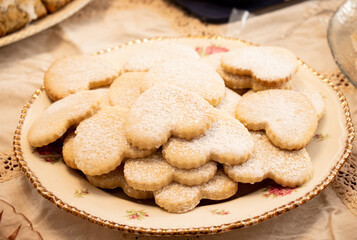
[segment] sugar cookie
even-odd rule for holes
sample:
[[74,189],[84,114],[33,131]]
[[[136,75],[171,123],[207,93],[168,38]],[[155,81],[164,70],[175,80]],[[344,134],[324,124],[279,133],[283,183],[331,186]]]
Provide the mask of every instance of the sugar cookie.
[[318,118],[315,108],[307,97],[301,92],[290,90],[278,90],[267,90],[254,93],[248,95],[244,95],[238,103],[236,111],[236,116],[249,130],[261,130],[265,129],[267,135],[275,145],[284,149],[290,150],[303,148],[311,139],[317,128]]
[[260,47],[246,46],[248,47],[243,47],[232,50],[224,55],[221,60],[221,66],[226,72],[239,75],[249,75],[255,81],[266,86],[273,86],[283,84],[291,79],[297,71],[298,67],[298,62],[296,56],[286,49],[279,47]]
[[238,184],[229,179],[222,171],[218,171],[214,178],[208,182],[198,186],[187,186],[176,183],[173,183],[159,190],[154,192],[155,201],[157,205],[172,213],[183,213],[191,210],[196,207],[199,203],[201,199],[220,200],[226,199],[232,196],[237,192],[238,188]]
[[67,97],[51,104],[34,122],[29,130],[27,137],[30,145],[34,147],[39,147],[47,145],[61,137],[66,132],[69,127],[78,123],[84,119],[92,115],[99,107],[101,101],[104,96],[102,91],[94,90],[90,91],[84,91]]
[[126,123],[126,136],[129,142],[135,146],[144,149],[158,148],[166,142],[171,135],[187,139],[191,139],[204,133],[209,128],[214,119],[214,113],[216,110],[206,101],[201,97],[194,93],[178,87],[165,85],[159,85],[151,88],[141,94],[129,111]]
[[283,150],[273,145],[267,136],[261,132],[251,132],[255,143],[255,150],[251,158],[241,165],[229,166],[224,166],[225,173],[233,180],[237,182],[248,183],[252,183],[259,182],[267,178],[273,179],[277,183],[284,186],[292,187],[301,185],[309,180],[312,175],[312,162],[305,148],[295,151]]
[[154,151],[148,150],[140,150],[130,145],[125,138],[125,120],[128,110],[120,107],[105,106],[99,111],[91,117],[86,119],[79,124],[75,132],[76,135],[73,142],[73,156],[77,167],[86,175],[99,175],[107,173],[113,170],[120,165],[123,159],[128,158],[137,158],[146,156],[151,154]]
[[198,168],[187,170],[176,168],[167,163],[160,152],[158,152],[145,158],[137,159],[126,159],[124,167],[124,175],[128,184],[135,189],[147,191],[156,191],[166,186],[172,182],[175,182],[186,185],[199,185],[212,179],[216,173],[217,169],[217,164],[214,162],[210,162]]
[[210,65],[213,69],[217,70],[219,66],[220,68],[221,62],[221,58],[227,53],[225,52],[218,52],[220,53],[216,53],[205,56],[201,58],[202,59],[200,60],[206,64]]
[[250,157],[254,147],[253,139],[251,138],[250,134],[243,124],[230,115],[218,112],[216,116],[216,121],[212,123],[211,128],[206,131],[203,135],[189,141],[184,139],[173,137],[169,139],[167,143],[163,147],[163,154],[167,162],[176,167],[181,168],[189,169],[201,166],[207,162],[212,160],[229,165],[233,165],[242,163]]
[[108,173],[101,175],[95,176],[91,176],[87,175],[86,177],[89,182],[93,185],[97,187],[109,189],[119,188],[118,187],[122,188],[125,193],[130,197],[137,199],[148,199],[153,198],[153,193],[149,191],[144,191],[136,190],[129,186],[126,181],[124,177],[123,169],[123,165],[121,165],[114,170]]
[[290,85],[288,83],[290,82],[279,84],[269,85],[265,85],[259,82],[255,81],[254,80],[251,76],[247,75],[239,75],[230,73],[226,71],[221,67],[221,66],[217,68],[217,71],[224,81],[227,87],[231,88],[232,89],[246,89],[248,88],[253,90],[254,91],[259,91],[271,89],[289,89]]
[[124,71],[134,72],[143,71],[147,71],[156,65],[166,62],[170,61],[174,58],[175,59],[183,59],[184,62],[186,58],[187,59],[199,59],[198,53],[192,48],[188,46],[171,42],[162,41],[158,42],[152,42],[143,44],[136,46],[136,50],[128,59],[123,68]]
[[109,92],[109,101],[112,106],[118,106],[126,108],[130,108],[136,99],[140,96],[141,92],[140,87],[142,79],[145,77],[146,72],[128,72],[124,73],[113,82],[110,87]]
[[73,157],[73,152],[72,148],[73,146],[73,142],[75,135],[74,130],[69,130],[69,131],[66,135],[63,142],[62,152],[63,160],[67,166],[74,169],[78,169],[78,168],[75,163],[75,161]]
[[295,77],[295,78],[290,81],[289,83],[290,89],[298,91],[306,95],[309,99],[315,108],[319,119],[323,117],[325,109],[325,103],[323,98],[319,91],[313,89],[313,88],[309,82],[308,82],[304,79],[304,75],[300,76],[300,73],[298,72]]
[[61,58],[55,61],[48,69],[45,73],[44,80],[44,84],[47,95],[54,101],[61,99],[71,94],[85,90],[92,89],[111,84],[113,80],[117,77],[120,71],[119,67],[116,66],[105,58],[101,56],[76,55]]
[[235,112],[237,104],[241,97],[238,93],[235,92],[228,88],[226,88],[226,92],[225,96],[221,102],[221,103],[214,107],[229,114],[234,117],[235,117]]
[[201,96],[214,106],[220,103],[225,94],[225,86],[223,80],[215,70],[208,65],[200,61],[189,59],[183,61],[179,59],[175,59],[155,66],[149,70],[142,83],[142,92],[154,86],[164,84],[177,86],[196,93]]

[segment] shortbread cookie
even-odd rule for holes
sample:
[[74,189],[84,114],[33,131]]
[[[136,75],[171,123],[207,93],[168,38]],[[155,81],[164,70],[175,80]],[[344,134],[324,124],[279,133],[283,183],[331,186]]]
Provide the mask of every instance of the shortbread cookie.
[[289,89],[290,87],[289,82],[280,84],[270,85],[265,85],[259,82],[255,81],[254,80],[251,76],[247,75],[239,75],[230,73],[226,71],[225,71],[221,66],[217,68],[217,72],[222,78],[225,82],[226,86],[232,89],[246,89],[248,88],[253,90],[254,91],[259,91],[271,89]]
[[241,165],[229,166],[224,166],[225,173],[233,180],[237,182],[248,183],[252,183],[259,182],[267,178],[273,179],[277,183],[284,186],[295,187],[303,184],[311,179],[312,173],[312,162],[305,148],[295,151],[283,150],[273,145],[267,136],[261,132],[251,132],[255,143],[255,150],[251,158]]
[[187,169],[195,168],[201,166],[211,160],[213,160],[223,164],[232,165],[240,164],[247,160],[253,151],[254,143],[248,131],[243,124],[233,117],[227,114],[218,112],[216,118],[215,122],[213,122],[211,128],[206,131],[203,135],[189,141],[184,139],[173,137],[169,139],[167,143],[163,147],[163,154],[167,162],[176,167]]
[[63,160],[67,166],[74,169],[78,169],[78,168],[75,163],[75,161],[73,157],[73,152],[72,148],[73,146],[73,142],[75,135],[74,130],[69,130],[69,131],[66,135],[63,143],[62,152]]
[[176,59],[183,59],[184,62],[186,58],[187,59],[199,59],[198,53],[192,48],[188,46],[171,42],[162,41],[158,42],[152,42],[143,44],[137,46],[137,50],[129,57],[123,68],[124,71],[134,72],[143,71],[147,71],[156,65]]
[[286,49],[279,47],[258,47],[248,46],[244,47],[238,48],[226,53],[221,60],[221,66],[226,72],[239,75],[247,75],[251,76],[253,80],[266,86],[274,86],[282,84],[290,80],[298,70],[298,62],[296,56]]
[[290,150],[303,148],[311,139],[317,127],[318,121],[318,117],[315,108],[307,97],[301,92],[290,90],[266,90],[247,95],[244,95],[238,103],[236,111],[236,118],[242,122],[249,130],[261,130],[265,129],[267,135],[275,145],[284,149]]
[[109,94],[109,101],[112,106],[118,106],[126,108],[130,108],[136,99],[140,96],[141,92],[140,88],[142,79],[143,79],[146,73],[144,72],[128,72],[124,73],[113,82],[110,87]]
[[228,88],[226,88],[226,92],[225,96],[221,102],[221,103],[214,107],[229,114],[234,117],[235,117],[235,112],[237,104],[241,97],[239,94],[233,91]]
[[164,84],[177,86],[183,88],[187,91],[191,91],[197,93],[205,99],[212,105],[214,106],[220,103],[225,94],[225,86],[223,80],[215,70],[208,65],[198,60],[186,59],[184,61],[181,59],[174,59],[153,67],[148,72],[142,83],[142,92],[154,86]]
[[72,95],[53,103],[35,120],[30,129],[27,137],[30,145],[34,147],[41,147],[55,141],[65,133],[69,127],[80,122],[84,119],[92,115],[98,108],[103,97],[103,92],[96,90],[94,91],[85,91]]
[[226,199],[232,196],[237,192],[238,188],[238,184],[229,179],[222,171],[218,171],[214,178],[210,181],[201,185],[197,186],[187,186],[176,183],[173,183],[159,190],[154,192],[155,201],[157,205],[172,213],[182,213],[187,212],[195,208],[199,203],[201,199],[220,200]]
[[144,149],[149,149],[158,148],[166,142],[171,135],[189,140],[202,134],[209,128],[214,120],[214,114],[216,110],[206,101],[201,97],[194,93],[178,87],[165,85],[160,85],[151,88],[141,94],[129,111],[126,124],[126,136],[129,142],[138,147]]
[[146,191],[156,191],[166,186],[172,182],[175,182],[186,185],[200,185],[212,179],[216,173],[217,169],[217,164],[214,162],[210,162],[198,168],[187,170],[176,168],[167,163],[160,152],[158,152],[145,158],[137,159],[126,159],[124,167],[124,175],[128,184],[135,189]]
[[113,80],[117,77],[120,71],[118,66],[116,66],[105,58],[100,56],[76,55],[72,56],[64,57],[55,61],[47,70],[44,77],[44,84],[47,95],[53,100],[56,101],[69,95],[75,93],[85,90],[92,89],[111,84]]
[[225,52],[218,52],[220,53],[216,53],[205,56],[201,58],[201,61],[209,65],[214,69],[217,70],[219,66],[220,68],[221,62],[221,58],[227,53]]
[[140,150],[130,145],[127,141],[125,135],[125,121],[128,110],[123,108],[118,107],[106,106],[91,117],[86,119],[79,124],[75,131],[76,135],[73,142],[73,156],[77,167],[86,175],[99,175],[107,173],[113,170],[120,165],[123,159],[128,158],[137,158],[150,155],[153,151],[149,150]]
[[323,98],[319,91],[313,89],[311,85],[304,77],[303,74],[301,77],[299,73],[298,73],[295,78],[290,81],[289,85],[292,90],[295,90],[300,92],[306,95],[309,99],[315,108],[318,116],[318,119],[321,119],[323,117],[325,109],[325,103]]
[[128,196],[137,199],[148,199],[153,198],[153,193],[149,191],[144,191],[136,190],[129,186],[124,178],[123,165],[121,165],[114,170],[106,174],[95,176],[91,176],[87,175],[86,177],[89,182],[93,185],[97,187],[108,189],[112,189],[120,187]]

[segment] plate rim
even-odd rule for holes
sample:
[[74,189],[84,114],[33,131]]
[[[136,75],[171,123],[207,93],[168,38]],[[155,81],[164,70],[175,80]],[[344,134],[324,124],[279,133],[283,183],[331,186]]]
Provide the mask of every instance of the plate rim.
[[[27,165],[26,161],[23,156],[21,144],[21,133],[22,127],[28,112],[32,104],[44,90],[43,86],[35,91],[28,102],[24,106],[21,112],[20,118],[13,139],[13,148],[15,155],[19,162],[22,170],[33,186],[43,197],[47,199],[61,209],[89,221],[109,228],[131,233],[155,236],[193,235],[200,234],[215,234],[254,225],[263,221],[279,215],[295,208],[305,203],[317,195],[329,185],[336,176],[343,164],[350,155],[352,151],[352,142],[355,136],[354,130],[347,100],[339,88],[330,80],[315,70],[300,59],[298,59],[299,65],[308,69],[323,82],[334,90],[342,107],[345,119],[345,129],[347,133],[343,152],[340,158],[330,171],[329,175],[318,184],[310,191],[301,197],[283,205],[263,213],[261,215],[248,218],[241,220],[214,226],[185,228],[147,228],[134,226],[130,226],[103,219],[88,213],[73,206],[69,205],[43,186],[37,177]],[[122,48],[131,45],[161,40],[198,39],[221,40],[229,40],[238,42],[253,46],[259,45],[236,38],[220,36],[187,36],[185,37],[164,37],[146,38],[132,41],[110,48],[96,52],[92,55],[98,55],[111,52]]]
[[29,23],[25,27],[20,29],[16,31],[0,37],[0,47],[2,47],[21,40],[34,35],[44,30],[49,28],[62,21],[69,17],[81,9],[88,4],[91,0],[75,0],[70,2],[62,8],[54,13],[50,13],[44,17]]

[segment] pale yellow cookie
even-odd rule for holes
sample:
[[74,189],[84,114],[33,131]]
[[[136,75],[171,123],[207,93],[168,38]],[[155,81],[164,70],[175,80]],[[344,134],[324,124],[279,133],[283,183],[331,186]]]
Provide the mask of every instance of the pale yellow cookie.
[[73,152],[72,149],[73,145],[73,141],[75,136],[74,130],[69,130],[69,132],[67,133],[63,143],[62,152],[63,160],[67,166],[74,169],[78,169],[78,168],[75,163],[73,156]]
[[214,69],[217,70],[219,66],[220,68],[221,62],[221,58],[227,53],[225,52],[218,52],[220,53],[216,53],[205,56],[201,58],[201,61],[209,65]]
[[136,49],[124,65],[123,68],[124,71],[134,72],[143,71],[147,71],[156,65],[176,59],[183,59],[183,61],[186,59],[199,59],[198,53],[191,47],[184,45],[176,43],[164,41],[154,42],[146,43],[136,46]]
[[142,79],[145,77],[145,72],[128,72],[124,73],[113,82],[110,87],[109,92],[109,101],[112,106],[118,106],[126,108],[130,108],[136,99],[140,96],[141,92],[140,88]]
[[113,170],[120,165],[123,159],[128,158],[137,158],[150,155],[153,151],[149,150],[140,150],[130,145],[127,141],[125,135],[125,121],[128,110],[120,107],[105,106],[99,111],[91,117],[86,119],[79,124],[75,131],[76,135],[73,142],[73,156],[77,167],[86,175],[99,175],[107,173]]
[[208,65],[198,60],[186,59],[185,60],[179,59],[171,59],[171,60],[155,66],[150,69],[144,79],[141,86],[142,92],[154,86],[164,84],[177,86],[183,88],[187,91],[191,91],[197,93],[205,99],[212,105],[214,106],[220,103],[225,94],[225,86],[223,80],[215,70]]
[[102,56],[76,55],[61,58],[55,61],[47,70],[44,77],[44,84],[46,92],[50,99],[56,101],[72,94],[85,90],[92,89],[111,84],[113,80],[117,77],[120,71],[119,67],[115,65]]
[[118,187],[122,188],[125,193],[130,197],[137,199],[148,199],[153,198],[153,193],[149,191],[144,191],[136,190],[129,186],[124,178],[123,165],[121,165],[114,170],[108,173],[101,175],[95,176],[91,176],[87,175],[86,177],[89,182],[93,185],[97,187],[109,189],[119,188]]
[[284,186],[295,187],[303,184],[310,180],[312,173],[312,162],[305,148],[295,151],[283,150],[273,145],[267,136],[261,132],[251,132],[255,143],[255,150],[251,158],[241,165],[229,166],[224,166],[225,173],[233,180],[237,182],[248,183],[252,183],[259,182],[267,178],[273,179],[277,183]]
[[214,120],[214,113],[216,110],[206,101],[201,97],[194,93],[178,87],[165,85],[160,85],[151,88],[141,94],[129,111],[126,123],[126,136],[129,142],[138,147],[144,149],[149,149],[158,148],[166,142],[171,135],[187,139],[191,139],[202,134],[209,128]]
[[209,162],[198,168],[187,170],[176,168],[167,163],[160,152],[158,152],[145,158],[137,159],[126,159],[124,167],[124,175],[128,184],[135,189],[146,191],[156,191],[166,186],[172,182],[175,182],[186,185],[199,185],[212,179],[216,173],[217,169],[217,164],[214,162]]
[[217,112],[216,119],[212,124],[211,128],[206,131],[203,135],[189,141],[184,139],[173,137],[169,139],[167,143],[163,147],[163,154],[167,162],[176,167],[187,169],[195,168],[201,166],[211,160],[228,165],[234,165],[242,163],[248,159],[253,151],[254,143],[248,131],[241,122],[228,114]]
[[319,91],[313,89],[312,85],[308,82],[306,77],[298,72],[294,78],[289,83],[290,89],[298,91],[306,95],[309,99],[315,108],[318,115],[319,120],[323,117],[325,109],[325,103],[323,98]]
[[238,184],[229,179],[222,171],[218,171],[214,178],[208,182],[198,186],[187,186],[176,183],[173,183],[159,190],[154,192],[155,201],[157,205],[158,205],[167,211],[173,213],[182,213],[187,212],[195,208],[199,203],[201,199],[220,200],[226,199],[232,196],[237,192],[238,188]]
[[249,130],[265,130],[267,135],[274,144],[281,148],[289,150],[300,149],[306,146],[312,137],[317,128],[318,118],[315,108],[307,97],[301,92],[290,90],[267,90],[245,95],[244,95],[238,103],[236,111],[236,118],[242,122]]
[[225,96],[221,102],[221,103],[215,106],[215,108],[225,112],[235,117],[235,112],[237,104],[241,97],[238,93],[235,92],[228,88],[226,88],[226,92]]
[[27,137],[30,145],[34,147],[41,147],[55,141],[65,133],[69,127],[78,123],[84,119],[90,116],[98,109],[103,97],[103,91],[93,90],[91,91],[84,91],[67,97],[51,104],[34,122],[29,130]]
[[273,86],[283,84],[291,79],[297,71],[298,67],[298,62],[296,56],[287,49],[279,47],[268,47],[262,46],[258,47],[248,46],[244,47],[238,48],[226,53],[221,60],[221,66],[226,72],[239,75],[247,75],[251,76],[253,80],[266,86]]
[[266,85],[256,81],[250,76],[248,75],[243,75],[233,74],[226,71],[221,67],[221,66],[217,68],[217,72],[222,78],[225,82],[226,86],[232,89],[246,89],[248,88],[253,90],[254,91],[259,91],[271,89],[289,89],[290,87],[289,82],[285,83],[278,84],[274,84]]

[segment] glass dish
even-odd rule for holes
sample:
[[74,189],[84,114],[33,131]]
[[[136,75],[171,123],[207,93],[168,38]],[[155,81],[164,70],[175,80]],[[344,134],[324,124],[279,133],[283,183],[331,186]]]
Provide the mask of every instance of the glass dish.
[[327,37],[330,49],[335,60],[337,64],[341,71],[354,86],[357,87],[357,67],[355,63],[357,57],[357,53],[354,49],[352,43],[351,37],[354,32],[357,31],[357,0],[347,0],[335,13],[331,18],[329,24]]

